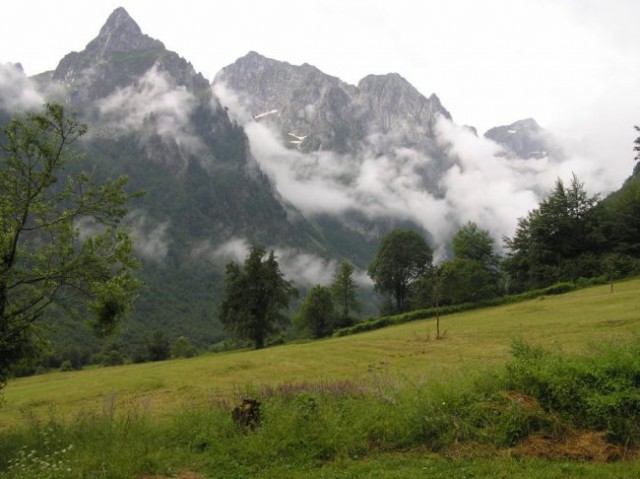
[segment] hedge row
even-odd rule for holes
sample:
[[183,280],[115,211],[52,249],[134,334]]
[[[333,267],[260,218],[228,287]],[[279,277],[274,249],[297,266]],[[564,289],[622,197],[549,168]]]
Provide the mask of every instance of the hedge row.
[[[528,300],[543,296],[562,294],[577,289],[576,283],[568,282],[561,282],[541,289],[533,290],[514,295],[507,295],[494,298],[480,302],[443,306],[439,307],[439,314],[442,316],[490,306],[496,306]],[[385,316],[377,318],[368,318],[352,326],[338,329],[334,331],[333,336],[338,337],[355,334],[418,320],[428,319],[436,316],[436,308],[427,308],[391,316]]]

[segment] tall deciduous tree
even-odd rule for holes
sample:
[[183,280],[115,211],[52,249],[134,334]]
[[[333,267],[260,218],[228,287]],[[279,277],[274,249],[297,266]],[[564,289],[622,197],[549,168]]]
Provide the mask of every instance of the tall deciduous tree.
[[373,262],[368,266],[368,274],[374,282],[374,289],[379,293],[386,296],[395,302],[395,310],[399,312],[404,310],[407,305],[412,284],[426,272],[432,260],[432,250],[424,238],[414,231],[397,228],[393,230],[383,238]]
[[238,338],[252,341],[256,349],[263,348],[268,336],[287,324],[289,318],[281,311],[289,307],[290,300],[296,297],[298,293],[291,282],[286,280],[281,272],[273,251],[267,253],[266,248],[254,244],[242,266],[232,262],[227,264],[226,269],[225,296],[219,307],[218,316],[225,328]]
[[352,312],[357,312],[361,309],[357,296],[357,286],[353,278],[354,267],[349,261],[345,260],[341,264],[334,276],[330,288],[334,303],[342,320],[349,319]]
[[127,181],[124,177],[99,184],[88,174],[69,167],[82,157],[71,150],[72,145],[87,129],[66,113],[61,105],[48,104],[43,112],[14,119],[2,129],[0,157],[0,382],[5,381],[12,365],[22,357],[29,346],[36,323],[52,305],[73,301],[76,306],[78,296],[82,297],[94,317],[92,324],[98,333],[106,334],[112,330],[131,305],[138,283],[133,272],[138,265],[132,254],[132,240],[118,225],[127,211],[126,203],[133,196],[123,191]]
[[430,307],[436,304],[454,304],[470,302],[475,302],[494,297],[499,293],[500,279],[500,257],[494,252],[494,241],[487,230],[482,229],[472,222],[468,222],[457,232],[452,241],[454,258],[430,270],[429,274],[424,275],[416,286],[417,291],[414,301],[415,307]]
[[472,222],[468,222],[457,232],[452,241],[453,247],[454,258],[459,259],[472,260],[480,262],[485,268],[496,271],[498,270],[500,259],[494,249],[494,241],[488,230],[480,229],[476,223]]
[[335,322],[335,317],[334,304],[330,289],[324,286],[316,285],[309,292],[301,308],[296,320],[300,328],[309,332],[312,337],[319,338],[327,336],[331,334],[334,328]]
[[453,246],[454,260],[444,264],[442,269],[443,285],[443,300],[453,303],[475,302],[493,297],[499,293],[500,279],[500,259],[494,250],[494,241],[488,230],[480,229],[476,223],[468,222],[453,237]]

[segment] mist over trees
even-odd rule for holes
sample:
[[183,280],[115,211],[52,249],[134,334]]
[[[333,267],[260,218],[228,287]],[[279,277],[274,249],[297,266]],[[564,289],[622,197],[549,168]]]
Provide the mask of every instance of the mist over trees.
[[[57,173],[67,164],[79,160],[70,148],[85,130],[60,107],[51,104],[44,112],[13,120],[5,129],[0,176],[2,219],[2,267],[0,278],[0,337],[2,381],[11,374],[32,373],[38,362],[28,362],[38,354],[39,345],[33,340],[38,320],[58,304],[72,303],[75,308],[79,295],[89,300],[87,311],[94,313],[94,325],[101,334],[111,331],[130,307],[138,284],[133,275],[136,266],[130,238],[118,228],[132,196],[124,192],[126,179],[111,180],[99,185],[86,173],[72,174],[63,182]],[[434,265],[432,250],[424,236],[413,230],[396,228],[382,238],[367,270],[377,292],[384,300],[380,314],[397,313],[420,308],[482,302],[501,295],[546,287],[559,282],[599,282],[640,272],[640,174],[637,167],[633,176],[617,191],[603,199],[589,193],[575,174],[567,184],[559,178],[548,195],[528,214],[520,218],[514,236],[504,238],[505,258],[500,257],[490,232],[471,221],[463,225],[451,239],[450,257]],[[336,329],[356,323],[361,307],[353,264],[345,260],[336,267],[330,284],[311,287],[293,320],[298,329],[289,329],[292,304],[298,291],[282,272],[274,253],[261,246],[252,246],[243,264],[227,263],[224,296],[218,305],[218,319],[230,335],[261,349],[274,334],[284,333],[293,338],[298,333],[315,338],[330,336]],[[45,364],[72,370],[91,362],[107,365],[192,356],[197,350],[184,336],[170,346],[169,336],[158,333],[106,343],[98,354],[92,356],[91,347],[68,348]],[[637,157],[640,153],[640,136],[633,145]]]

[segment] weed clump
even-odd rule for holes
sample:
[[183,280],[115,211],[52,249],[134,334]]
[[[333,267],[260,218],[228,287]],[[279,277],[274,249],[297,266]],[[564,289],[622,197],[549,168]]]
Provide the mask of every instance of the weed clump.
[[602,346],[593,346],[590,355],[570,356],[534,347],[522,342],[515,342],[511,350],[515,359],[506,365],[506,386],[524,393],[536,399],[547,414],[555,414],[574,427],[604,432],[608,440],[628,446],[636,446],[640,440],[640,341],[625,344],[614,343]]

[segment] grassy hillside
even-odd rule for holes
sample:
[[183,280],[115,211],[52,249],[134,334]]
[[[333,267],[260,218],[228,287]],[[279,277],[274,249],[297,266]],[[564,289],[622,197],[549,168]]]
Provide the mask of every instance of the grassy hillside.
[[4,392],[5,403],[0,409],[0,432],[19,424],[26,414],[46,417],[54,412],[57,417],[74,418],[84,411],[99,410],[116,398],[119,405],[141,404],[153,416],[166,415],[188,404],[229,399],[235,401],[247,393],[294,383],[327,382],[352,382],[360,384],[380,381],[380,377],[400,379],[414,385],[436,381],[451,382],[502,363],[508,358],[510,344],[517,339],[569,352],[583,351],[594,344],[635,336],[640,332],[640,279],[616,284],[612,294],[608,286],[591,288],[560,296],[545,297],[521,303],[446,316],[441,319],[441,330],[446,332],[444,339],[436,341],[434,320],[421,321],[357,335],[314,342],[284,345],[263,350],[210,354],[191,359],[49,374],[16,380],[9,383]]

